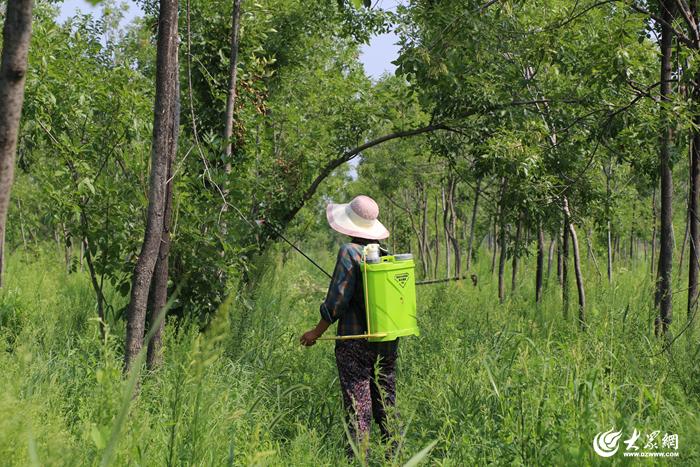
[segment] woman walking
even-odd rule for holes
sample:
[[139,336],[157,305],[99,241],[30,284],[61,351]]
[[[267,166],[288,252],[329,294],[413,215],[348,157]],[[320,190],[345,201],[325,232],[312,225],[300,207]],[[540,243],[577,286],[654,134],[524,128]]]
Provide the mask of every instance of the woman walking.
[[[395,406],[396,388],[395,368],[397,355],[398,340],[386,342],[368,342],[366,338],[353,338],[367,334],[367,324],[362,277],[361,263],[365,246],[387,238],[390,232],[378,221],[379,207],[371,197],[360,195],[347,204],[329,204],[326,212],[329,225],[334,230],[350,237],[350,241],[340,248],[326,299],[320,307],[321,318],[316,326],[302,335],[299,342],[306,346],[312,346],[331,324],[337,322],[337,335],[342,337],[335,342],[335,354],[342,394],[351,438],[365,456],[368,451],[369,435],[372,418],[379,426],[383,440],[389,441],[391,436],[388,424],[387,410]],[[347,451],[352,457],[352,449]]]

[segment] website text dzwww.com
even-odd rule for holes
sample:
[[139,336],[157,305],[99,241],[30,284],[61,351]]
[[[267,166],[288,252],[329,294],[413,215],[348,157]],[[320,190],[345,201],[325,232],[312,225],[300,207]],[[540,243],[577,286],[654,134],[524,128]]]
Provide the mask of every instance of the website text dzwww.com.
[[626,452],[622,454],[626,457],[678,457],[680,453],[676,452]]

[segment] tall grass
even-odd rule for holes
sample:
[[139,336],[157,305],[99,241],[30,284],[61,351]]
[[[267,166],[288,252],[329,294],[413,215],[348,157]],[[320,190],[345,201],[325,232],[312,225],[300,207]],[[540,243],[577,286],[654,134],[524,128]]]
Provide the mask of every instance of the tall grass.
[[[297,257],[272,256],[255,290],[232,298],[232,306],[223,308],[204,334],[194,326],[167,324],[164,367],[152,374],[144,374],[138,395],[131,399],[121,374],[123,323],[113,322],[104,341],[100,336],[89,280],[80,274],[67,275],[53,258],[39,258],[30,264],[18,255],[10,259],[7,285],[0,293],[0,460],[7,465],[97,465],[110,449],[112,465],[343,465],[345,438],[336,371],[330,342],[304,350],[297,343],[298,335],[315,322],[328,280]],[[612,429],[679,433],[681,464],[700,464],[700,389],[696,335],[680,337],[669,352],[659,354],[660,344],[650,334],[653,309],[647,269],[641,263],[617,272],[612,288],[593,271],[587,271],[589,332],[581,333],[576,328],[575,289],[568,320],[564,320],[556,279],[551,277],[542,305],[533,305],[533,271],[525,264],[519,287],[502,306],[497,303],[496,285],[486,257],[476,264],[479,286],[465,282],[419,288],[421,337],[402,339],[398,372],[399,454],[386,464],[402,464],[428,447],[421,456],[439,465],[609,465],[590,448],[594,434]],[[384,463],[382,448],[374,435],[372,464]],[[677,300],[676,332],[684,325],[682,300]],[[119,435],[113,437],[125,400],[128,411]],[[107,294],[115,309],[123,305],[121,297]],[[611,460],[618,465],[628,462],[620,454]]]

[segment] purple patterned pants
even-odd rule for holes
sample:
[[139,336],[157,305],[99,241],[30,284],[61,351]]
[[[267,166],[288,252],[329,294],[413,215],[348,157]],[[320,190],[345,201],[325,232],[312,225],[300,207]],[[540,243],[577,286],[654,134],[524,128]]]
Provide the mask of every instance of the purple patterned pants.
[[368,441],[372,417],[379,426],[383,439],[387,441],[390,437],[387,421],[387,408],[395,406],[396,396],[396,365],[398,341],[383,343],[370,343],[364,340],[336,341],[335,353],[344,405],[348,420],[348,428],[353,439],[359,444],[364,444]]

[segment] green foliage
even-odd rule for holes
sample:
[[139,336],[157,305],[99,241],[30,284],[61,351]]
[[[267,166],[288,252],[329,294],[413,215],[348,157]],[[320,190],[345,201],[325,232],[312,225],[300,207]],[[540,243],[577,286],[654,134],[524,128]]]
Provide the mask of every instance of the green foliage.
[[[600,462],[590,447],[594,434],[612,428],[678,432],[680,461],[692,466],[700,457],[698,365],[684,339],[677,340],[672,355],[657,354],[660,345],[647,335],[651,318],[651,288],[639,289],[644,267],[616,271],[618,282],[613,288],[599,281],[587,267],[591,306],[589,333],[579,334],[573,322],[562,320],[555,276],[541,306],[530,306],[531,284],[526,284],[502,306],[494,306],[495,282],[489,280],[487,260],[474,267],[482,281],[477,289],[467,283],[419,288],[421,337],[403,339],[400,346],[398,396],[400,450],[395,464],[426,456],[424,448],[435,441],[428,460],[444,465],[510,464],[595,465]],[[298,345],[297,334],[317,318],[316,308],[324,293],[325,278],[298,256],[273,255],[253,296],[239,295],[204,334],[189,325],[167,324],[164,368],[144,379],[137,397],[131,401],[122,432],[114,442],[113,463],[165,464],[170,463],[247,465],[258,463],[277,465],[345,464],[341,404],[332,349],[327,342],[306,350]],[[8,265],[8,283],[0,295],[0,329],[2,382],[0,386],[0,450],[7,465],[24,465],[34,458],[41,464],[70,465],[99,462],[110,443],[128,384],[121,376],[120,326],[111,329],[103,342],[93,315],[94,298],[86,275],[61,272],[53,255],[26,264],[15,254]],[[374,437],[372,463],[380,463],[383,448]],[[108,290],[109,300],[118,308],[123,298]]]

